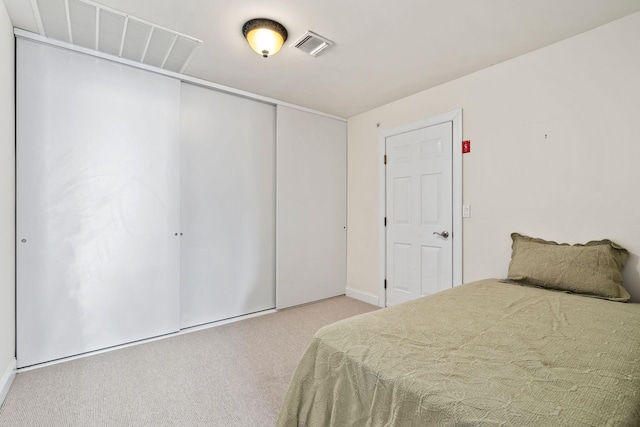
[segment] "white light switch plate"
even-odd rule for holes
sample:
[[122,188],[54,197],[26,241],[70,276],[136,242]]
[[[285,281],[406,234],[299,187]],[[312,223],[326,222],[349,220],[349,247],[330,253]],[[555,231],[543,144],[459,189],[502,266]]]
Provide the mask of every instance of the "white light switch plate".
[[470,218],[470,205],[463,205],[462,210],[462,217],[465,218]]

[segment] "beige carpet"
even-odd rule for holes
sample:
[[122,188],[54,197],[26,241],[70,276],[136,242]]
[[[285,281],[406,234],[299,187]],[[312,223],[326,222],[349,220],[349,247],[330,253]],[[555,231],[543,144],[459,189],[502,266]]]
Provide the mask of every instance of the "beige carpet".
[[273,426],[294,369],[316,330],[325,325],[344,318],[374,310],[375,307],[344,296],[229,324],[46,367],[18,374],[0,411],[0,426]]

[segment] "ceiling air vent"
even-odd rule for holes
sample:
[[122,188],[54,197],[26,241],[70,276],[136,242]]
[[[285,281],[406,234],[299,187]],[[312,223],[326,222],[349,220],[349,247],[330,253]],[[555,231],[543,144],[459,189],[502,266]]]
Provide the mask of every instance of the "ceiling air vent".
[[309,54],[314,57],[317,56],[326,49],[334,44],[333,42],[317,34],[310,31],[307,31],[304,35],[294,42],[291,46],[300,49],[300,50]]

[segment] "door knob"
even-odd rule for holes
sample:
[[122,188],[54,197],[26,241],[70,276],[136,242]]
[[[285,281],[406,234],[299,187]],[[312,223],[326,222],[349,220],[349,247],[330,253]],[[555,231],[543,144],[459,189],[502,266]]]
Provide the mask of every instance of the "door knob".
[[450,237],[449,236],[449,232],[447,231],[442,231],[441,233],[435,232],[432,233],[441,237],[446,238]]

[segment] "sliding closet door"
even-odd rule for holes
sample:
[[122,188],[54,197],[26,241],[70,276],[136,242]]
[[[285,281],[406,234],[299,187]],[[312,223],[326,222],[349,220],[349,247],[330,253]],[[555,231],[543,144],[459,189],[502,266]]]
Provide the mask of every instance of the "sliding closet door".
[[179,330],[179,237],[174,234],[179,231],[179,82],[174,79],[74,52],[18,39],[17,55],[17,363],[22,367],[172,332]]
[[182,83],[181,165],[182,205],[182,259],[181,328],[189,327],[275,307],[275,107],[255,101],[188,84]]
[[344,294],[346,290],[346,123],[341,121],[286,107],[278,106],[277,117],[277,186],[277,308],[283,308]]

